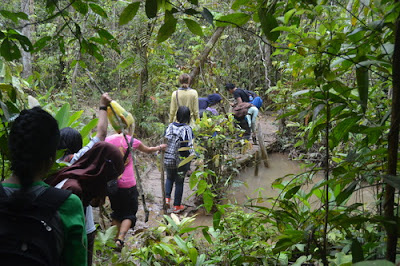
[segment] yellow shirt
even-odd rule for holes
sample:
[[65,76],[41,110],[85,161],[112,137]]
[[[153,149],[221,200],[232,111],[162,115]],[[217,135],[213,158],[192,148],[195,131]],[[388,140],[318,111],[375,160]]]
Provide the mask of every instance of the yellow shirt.
[[[180,107],[181,106],[187,106],[189,109],[191,113],[191,118],[190,125],[192,126],[194,125],[197,118],[199,118],[199,114],[198,95],[197,91],[191,88],[185,89],[180,88],[178,91],[178,97]],[[176,121],[176,115],[178,108],[176,93],[177,91],[173,91],[171,98],[170,112],[169,119],[169,123]]]

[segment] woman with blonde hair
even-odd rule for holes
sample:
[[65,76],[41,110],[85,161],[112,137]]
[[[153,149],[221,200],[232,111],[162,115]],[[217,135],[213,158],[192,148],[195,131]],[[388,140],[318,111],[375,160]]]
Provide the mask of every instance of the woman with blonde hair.
[[180,106],[187,106],[189,109],[191,114],[190,125],[193,126],[195,122],[199,117],[199,112],[198,95],[197,91],[189,87],[191,80],[190,74],[185,73],[180,75],[179,80],[180,86],[177,90],[172,93],[171,100],[169,120],[169,123],[176,121],[176,117],[177,111]]

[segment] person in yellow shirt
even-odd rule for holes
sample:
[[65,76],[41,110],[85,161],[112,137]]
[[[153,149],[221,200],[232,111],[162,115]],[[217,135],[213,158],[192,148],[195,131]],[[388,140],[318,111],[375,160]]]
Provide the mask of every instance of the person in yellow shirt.
[[190,75],[185,73],[180,75],[179,80],[180,86],[177,90],[172,93],[171,100],[169,120],[169,123],[176,122],[176,115],[177,111],[180,106],[187,106],[189,109],[191,114],[190,125],[193,126],[195,122],[199,117],[199,112],[198,95],[197,91],[189,87],[191,79]]

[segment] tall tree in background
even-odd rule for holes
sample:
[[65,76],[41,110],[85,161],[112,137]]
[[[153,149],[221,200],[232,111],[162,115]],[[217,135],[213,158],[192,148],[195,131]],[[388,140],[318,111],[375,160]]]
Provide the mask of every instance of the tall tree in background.
[[[32,73],[32,56],[30,52],[25,52],[27,51],[22,50],[22,60],[23,66],[22,77],[25,78],[29,77]],[[21,0],[21,11],[28,15],[29,19],[31,17],[34,12],[34,0]],[[29,25],[23,26],[28,23],[30,22],[26,20],[21,20],[21,23],[23,27],[22,30],[22,35],[26,36],[29,40],[32,37],[33,25]]]

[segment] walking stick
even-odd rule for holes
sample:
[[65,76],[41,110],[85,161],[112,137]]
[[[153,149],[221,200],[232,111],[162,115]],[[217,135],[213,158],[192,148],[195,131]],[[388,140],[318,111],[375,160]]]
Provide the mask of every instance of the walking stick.
[[168,207],[165,201],[165,184],[164,167],[164,160],[165,152],[163,149],[161,152],[160,162],[161,180],[162,199],[162,203],[164,214],[168,213],[167,212],[167,207]]
[[[117,120],[122,130],[122,133],[125,140],[131,152],[132,158],[136,173],[136,179],[139,192],[139,195],[141,195],[142,201],[143,206],[145,214],[145,222],[147,222],[149,217],[149,211],[147,207],[140,177],[139,172],[136,165],[136,161],[135,159],[134,152],[131,145],[126,136],[125,128],[123,123],[121,119],[117,114],[111,105],[109,105],[109,106]],[[92,76],[88,69],[85,69],[90,79],[102,95],[104,92],[99,86]]]
[[136,162],[136,158],[133,149],[131,149],[131,155],[132,157],[135,170],[137,186],[138,186],[139,195],[141,195],[144,210],[145,214],[145,222],[147,222],[149,218],[149,211],[146,204],[145,199],[145,197],[144,193],[140,176]]

